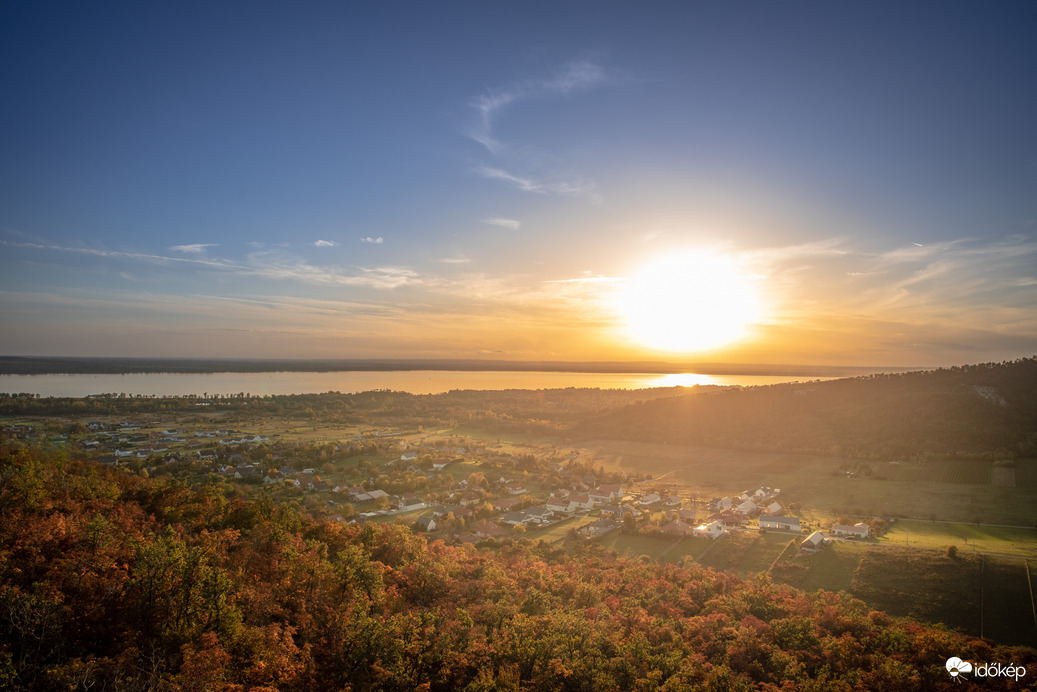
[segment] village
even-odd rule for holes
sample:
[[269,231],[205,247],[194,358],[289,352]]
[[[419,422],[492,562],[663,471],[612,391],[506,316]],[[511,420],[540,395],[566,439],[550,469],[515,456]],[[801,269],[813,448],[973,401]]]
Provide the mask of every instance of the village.
[[680,494],[647,478],[633,478],[595,468],[592,460],[565,457],[549,449],[539,455],[519,455],[494,448],[493,444],[458,438],[449,441],[407,430],[368,429],[346,439],[311,442],[285,442],[279,433],[259,434],[224,426],[156,428],[145,421],[91,422],[58,431],[34,425],[5,425],[0,432],[8,436],[45,439],[49,444],[71,447],[94,461],[143,476],[211,477],[283,500],[297,499],[329,520],[341,522],[398,521],[449,543],[472,543],[509,536],[537,537],[564,522],[573,538],[591,540],[616,532],[673,539],[691,537],[715,540],[735,531],[782,532],[801,537],[799,549],[802,554],[815,553],[833,540],[866,540],[873,531],[868,522],[809,527],[781,497],[781,489],[765,487],[707,500]]

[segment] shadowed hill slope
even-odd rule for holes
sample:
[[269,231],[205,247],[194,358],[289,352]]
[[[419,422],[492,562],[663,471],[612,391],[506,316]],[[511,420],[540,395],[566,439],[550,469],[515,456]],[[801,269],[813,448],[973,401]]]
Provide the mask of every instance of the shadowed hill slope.
[[1037,456],[1037,358],[1005,363],[967,366],[931,371],[747,388],[714,388],[674,398],[644,402],[588,418],[571,427],[574,435],[586,438],[604,438],[835,454],[851,457],[914,457],[930,454],[959,454],[994,457]]

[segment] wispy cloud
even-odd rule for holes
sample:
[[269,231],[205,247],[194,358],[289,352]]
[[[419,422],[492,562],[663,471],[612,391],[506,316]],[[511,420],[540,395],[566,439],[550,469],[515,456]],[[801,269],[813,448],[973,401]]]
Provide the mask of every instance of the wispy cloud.
[[468,264],[472,261],[468,258],[464,257],[451,257],[449,258],[443,258],[439,259],[439,262],[447,264]]
[[467,133],[470,138],[481,144],[492,154],[501,154],[506,147],[494,135],[494,122],[502,111],[508,106],[519,101],[555,95],[567,95],[577,91],[587,90],[606,84],[610,81],[608,73],[602,66],[586,60],[577,60],[565,64],[552,75],[546,78],[535,80],[527,80],[501,88],[488,90],[474,99],[470,104],[476,114],[476,119]]
[[383,239],[381,236],[377,237],[372,237],[368,236],[360,239],[362,243],[376,244],[383,244]]
[[496,226],[513,230],[518,230],[521,226],[521,222],[514,219],[499,217],[490,217],[481,219],[481,223]]
[[420,275],[411,268],[390,266],[384,267],[343,267],[314,265],[282,249],[269,248],[250,253],[242,260],[237,261],[215,258],[180,257],[102,249],[63,246],[52,244],[0,240],[0,246],[78,254],[118,260],[182,266],[186,265],[208,270],[216,270],[230,275],[259,277],[297,281],[310,284],[355,286],[379,289],[390,289],[423,282]]
[[601,201],[595,185],[579,179],[571,180],[554,172],[545,172],[543,160],[554,160],[551,156],[528,156],[535,150],[528,146],[514,147],[503,142],[496,134],[497,120],[508,107],[518,102],[550,97],[560,97],[600,87],[616,81],[612,74],[601,65],[587,60],[574,60],[562,66],[546,78],[524,80],[501,88],[489,89],[473,99],[470,103],[474,116],[465,133],[467,137],[483,146],[488,153],[511,167],[521,166],[525,171],[516,175],[497,166],[478,166],[475,171],[484,178],[505,181],[524,191],[536,193],[588,198],[594,201]]
[[325,240],[321,239],[314,242],[313,245],[316,247],[334,247],[338,245],[338,243],[334,241]]
[[0,245],[23,248],[83,254],[93,256],[118,259],[141,260],[160,263],[184,263],[222,269],[246,269],[246,267],[230,262],[217,259],[200,259],[180,257],[173,257],[153,254],[80,247],[63,246],[44,243],[6,241],[0,240]]
[[499,168],[483,166],[476,169],[476,173],[485,178],[504,181],[513,185],[521,190],[541,194],[551,194],[560,196],[579,197],[586,197],[599,202],[601,198],[594,184],[582,180],[549,182],[515,175]]
[[211,243],[197,243],[195,244],[191,244],[171,246],[169,249],[173,251],[189,254],[201,254],[205,252],[206,248],[215,247],[219,244]]

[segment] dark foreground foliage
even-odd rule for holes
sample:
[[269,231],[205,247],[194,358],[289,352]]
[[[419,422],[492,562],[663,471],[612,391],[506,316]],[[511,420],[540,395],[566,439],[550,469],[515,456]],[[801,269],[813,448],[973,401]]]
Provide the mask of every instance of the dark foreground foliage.
[[30,448],[7,444],[0,449],[0,689],[233,690],[555,690],[902,690],[962,689],[943,670],[947,657],[1022,665],[1037,675],[1037,653],[1030,649],[998,647],[986,641],[884,615],[843,594],[807,594],[762,578],[746,581],[725,573],[617,558],[586,546],[568,553],[522,540],[478,548],[445,546],[397,525],[342,525],[313,520],[294,507],[241,498],[221,486],[189,487],[140,479]]

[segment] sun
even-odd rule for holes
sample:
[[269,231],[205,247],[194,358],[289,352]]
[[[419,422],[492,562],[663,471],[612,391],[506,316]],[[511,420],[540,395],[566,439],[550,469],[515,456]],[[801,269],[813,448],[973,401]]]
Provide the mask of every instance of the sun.
[[661,351],[690,353],[708,351],[734,343],[748,336],[750,326],[760,318],[760,306],[756,280],[739,269],[731,258],[719,252],[698,250],[670,254],[650,262],[620,284],[616,307],[623,321],[623,332],[628,339],[648,348]]

